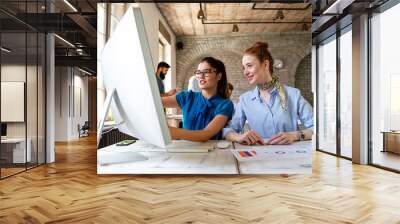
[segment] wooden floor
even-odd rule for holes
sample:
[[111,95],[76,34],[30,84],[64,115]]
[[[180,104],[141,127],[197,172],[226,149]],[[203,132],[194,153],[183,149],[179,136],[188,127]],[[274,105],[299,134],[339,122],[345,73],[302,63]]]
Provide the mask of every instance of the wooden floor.
[[17,167],[19,168],[1,168],[1,176],[2,178],[18,173],[26,170],[26,168],[25,167],[21,168]]
[[96,155],[95,136],[78,142],[72,142],[68,144],[57,144],[56,163],[40,167],[0,181],[0,223],[178,223],[374,223],[400,223],[400,175],[369,166],[352,165],[350,161],[341,159],[318,152],[313,155],[313,175],[292,175],[288,177],[276,175],[212,176],[100,176],[96,174]]
[[383,152],[376,150],[373,155],[373,163],[379,165],[386,167],[388,167],[396,170],[400,170],[400,155],[390,152]]

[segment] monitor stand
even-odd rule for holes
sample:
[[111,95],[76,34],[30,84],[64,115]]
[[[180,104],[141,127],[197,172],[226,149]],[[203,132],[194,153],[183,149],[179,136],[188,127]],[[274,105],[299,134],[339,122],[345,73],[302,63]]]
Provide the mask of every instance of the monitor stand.
[[[102,155],[101,158],[98,157],[98,161],[100,165],[131,162],[142,161],[149,159],[148,158],[136,152],[114,152],[116,153],[109,152],[109,155],[107,155],[104,159]],[[119,107],[118,101],[117,101],[113,98],[117,98],[117,93],[115,88],[113,88],[107,96],[105,100],[105,101],[102,113],[101,113],[99,122],[97,128],[98,126],[97,135],[97,145],[99,144],[103,128],[104,128],[104,123],[108,112],[112,101],[114,99],[114,100],[118,109]],[[108,154],[108,152],[107,153],[103,152],[102,153]]]

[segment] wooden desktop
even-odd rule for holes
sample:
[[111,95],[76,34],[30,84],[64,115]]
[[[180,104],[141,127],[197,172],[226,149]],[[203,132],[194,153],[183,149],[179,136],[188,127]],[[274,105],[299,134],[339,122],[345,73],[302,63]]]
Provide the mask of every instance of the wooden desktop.
[[[137,152],[147,157],[149,160],[106,165],[97,164],[97,173],[100,174],[311,174],[311,159],[312,141],[300,141],[290,145],[274,146],[275,147],[280,147],[284,150],[296,150],[301,149],[307,151],[309,156],[305,157],[300,155],[295,158],[287,158],[277,161],[269,160],[240,162],[231,153],[230,149],[237,149],[241,147],[240,145],[231,143],[230,148],[226,149],[216,149],[207,153],[189,153],[191,152],[176,153],[166,152],[165,150],[151,151],[141,148],[135,148],[134,144],[127,146],[119,146],[113,145],[102,148],[97,151],[98,158],[104,156],[110,155],[110,153],[120,153],[132,151]],[[212,140],[202,144],[208,144],[212,149],[220,141]],[[268,145],[265,149],[266,150],[268,150]]]

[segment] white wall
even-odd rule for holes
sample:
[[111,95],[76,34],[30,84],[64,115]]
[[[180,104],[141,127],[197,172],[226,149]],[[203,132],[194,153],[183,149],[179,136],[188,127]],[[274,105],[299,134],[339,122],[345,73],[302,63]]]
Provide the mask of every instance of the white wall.
[[[24,113],[26,112],[27,119],[23,122],[7,122],[7,137],[12,138],[24,138],[26,133],[27,138],[31,140],[30,143],[33,161],[36,161],[36,153],[39,153],[39,163],[44,163],[44,149],[45,142],[44,136],[45,132],[44,101],[45,96],[44,83],[44,75],[40,66],[36,66],[29,65],[27,66],[19,64],[3,64],[1,67],[1,81],[12,81],[25,82],[26,86],[26,105],[22,109]],[[10,108],[1,108],[1,110],[10,110]],[[1,97],[7,97],[6,95]]]
[[[17,65],[2,65],[1,68],[1,80],[4,81],[20,81],[25,82],[26,68],[27,70],[29,75],[30,74],[32,73],[32,66],[27,68],[23,65],[19,65],[15,64]],[[9,122],[11,123],[7,123],[7,137],[25,137],[25,122]],[[1,110],[7,110],[7,108],[1,108]],[[27,95],[31,95],[33,94],[29,94]]]
[[[73,116],[71,122],[71,137],[74,138],[78,138],[79,136],[78,127],[77,129],[78,123],[81,127],[83,125],[85,121],[88,121],[88,77],[86,76],[81,76],[82,73],[80,73],[76,74],[77,70],[75,70],[74,81],[73,85],[74,85],[75,92],[72,94],[76,94],[75,95],[71,97],[74,98],[74,106],[73,110],[75,110],[75,112],[73,112]],[[80,99],[78,98],[78,94],[77,90],[80,90]],[[81,107],[81,112],[80,114],[79,107]],[[80,100],[80,106],[78,100]]]
[[[78,124],[82,126],[88,119],[88,78],[84,76],[80,71],[75,68],[67,67],[56,67],[56,75],[55,108],[55,120],[56,126],[55,141],[68,141],[79,138]],[[79,106],[81,106],[82,114],[79,110]]]
[[68,87],[69,83],[68,76],[68,67],[56,67],[55,70],[56,75],[55,76],[55,133],[55,141],[67,141],[67,127],[68,107]]
[[[36,90],[36,67],[30,66],[25,67],[25,65],[10,64],[8,65],[1,65],[1,81],[11,81],[26,82],[25,77],[27,75],[29,85],[27,89],[27,107],[28,134],[28,138],[31,133],[35,133],[36,137],[36,122],[37,118],[36,109],[37,105]],[[7,137],[25,137],[25,122],[7,122]],[[7,110],[7,108],[1,108],[1,110]]]

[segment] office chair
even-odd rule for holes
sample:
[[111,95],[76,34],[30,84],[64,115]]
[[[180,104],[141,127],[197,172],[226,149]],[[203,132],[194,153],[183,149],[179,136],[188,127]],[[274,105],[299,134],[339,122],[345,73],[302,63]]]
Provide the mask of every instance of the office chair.
[[81,126],[83,127],[79,127],[79,126],[78,124],[79,134],[79,138],[82,137],[87,137],[89,134],[90,125],[89,121],[85,121],[85,123]]

